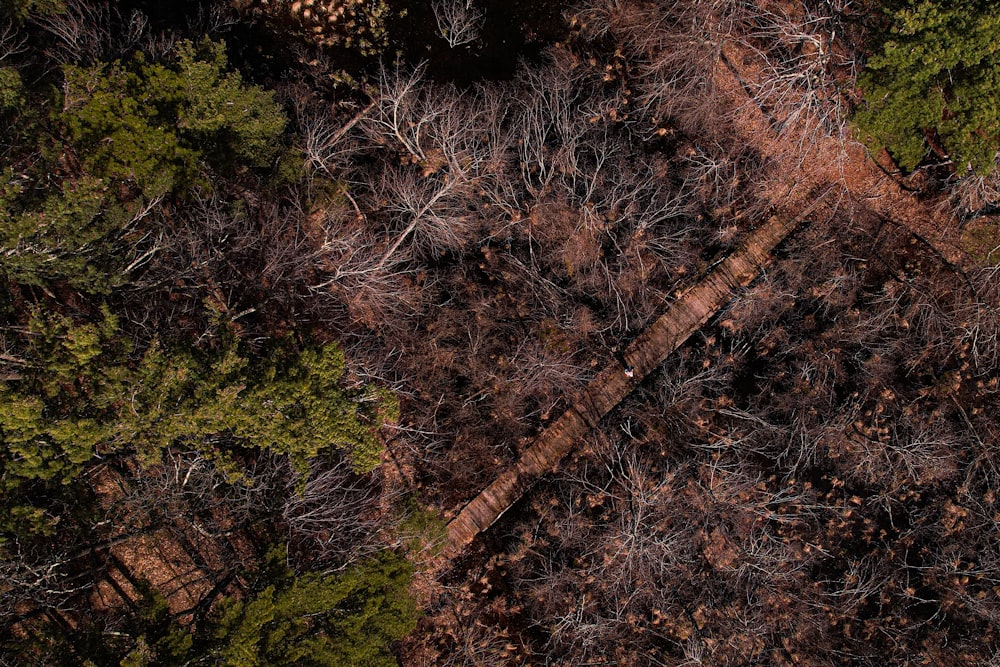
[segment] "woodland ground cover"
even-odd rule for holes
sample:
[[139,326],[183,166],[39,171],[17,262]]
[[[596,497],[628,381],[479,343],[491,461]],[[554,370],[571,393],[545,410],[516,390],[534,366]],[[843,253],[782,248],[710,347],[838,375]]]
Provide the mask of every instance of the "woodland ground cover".
[[[995,659],[998,567],[995,518],[998,309],[994,213],[996,136],[989,123],[992,13],[971,2],[755,1],[535,3],[187,2],[166,10],[157,3],[9,2],[0,31],[0,125],[3,135],[0,235],[0,431],[2,660],[10,664],[908,664],[986,664]],[[572,458],[447,568],[435,557],[443,523],[565,408],[573,393],[769,213],[803,207],[809,193],[832,188],[830,203],[781,248],[776,263],[612,414]],[[929,72],[911,55],[930,42],[950,66]],[[866,156],[856,138],[888,151]]]

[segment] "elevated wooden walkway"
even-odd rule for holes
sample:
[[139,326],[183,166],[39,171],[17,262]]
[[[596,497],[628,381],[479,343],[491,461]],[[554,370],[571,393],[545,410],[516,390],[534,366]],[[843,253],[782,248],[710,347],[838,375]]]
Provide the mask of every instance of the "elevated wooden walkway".
[[681,345],[732,298],[733,291],[750,283],[766,265],[774,248],[822,201],[822,196],[792,220],[774,216],[750,235],[739,249],[715,265],[703,279],[680,296],[665,313],[639,335],[627,348],[623,356],[631,375],[618,360],[606,366],[575,399],[568,410],[537,437],[515,464],[500,473],[497,478],[467,504],[448,524],[448,540],[442,553],[447,557],[455,556],[481,532],[487,529],[543,475],[553,469],[571,451],[575,444],[593,428],[671,353]]

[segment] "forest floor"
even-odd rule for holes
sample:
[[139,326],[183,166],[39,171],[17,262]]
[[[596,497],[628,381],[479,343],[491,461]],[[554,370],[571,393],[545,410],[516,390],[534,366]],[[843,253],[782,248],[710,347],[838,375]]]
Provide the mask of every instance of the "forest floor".
[[[802,141],[803,133],[773,131],[774,119],[746,95],[744,81],[754,72],[735,64],[745,60],[735,47],[726,47],[716,69],[716,86],[732,113],[735,127],[747,144],[777,161],[777,168],[758,184],[759,194],[776,209],[794,213],[813,209],[817,192],[830,193],[831,204],[866,208],[886,219],[901,225],[928,244],[942,260],[960,269],[968,265],[971,259],[963,246],[961,230],[953,215],[942,207],[932,208],[890,176],[887,155],[872,156],[863,144],[848,137],[817,132]],[[579,434],[588,420],[583,418],[569,419],[574,409],[542,433],[513,468],[504,471],[449,523],[450,535],[445,553],[452,558],[525,492],[523,477],[533,479],[559,461],[568,451],[567,446],[550,447],[549,440],[561,441]],[[584,393],[592,392],[595,382],[606,376],[621,374],[620,364],[612,364],[594,380]],[[710,309],[713,313],[725,303],[720,294]],[[536,451],[550,450],[541,462],[534,460]],[[432,569],[437,572],[444,563],[437,561]],[[629,384],[636,386],[644,373]],[[753,233],[746,242],[752,245]]]
[[[817,192],[829,192],[828,206],[865,216],[877,216],[887,224],[902,227],[930,249],[949,269],[961,272],[972,266],[974,259],[967,250],[962,228],[953,212],[945,205],[931,206],[901,178],[893,176],[896,169],[886,153],[872,155],[865,145],[851,136],[847,127],[840,134],[808,130],[821,127],[813,118],[803,118],[801,128],[784,127],[781,133],[775,131],[776,120],[747,95],[745,81],[754,75],[751,53],[742,53],[734,46],[726,46],[715,70],[716,92],[727,108],[735,130],[748,146],[769,158],[775,166],[762,175],[755,185],[759,199],[790,217],[812,206]],[[490,506],[491,518],[484,524],[481,516],[470,522],[464,511],[452,520],[450,540],[443,552],[425,563],[426,569],[415,579],[414,592],[423,603],[436,598],[446,577],[454,584],[454,568],[463,569],[462,548],[526,490],[516,476],[530,454],[528,450],[515,467],[500,474],[474,503],[491,490],[504,492]],[[747,219],[749,226],[754,227],[764,221]],[[560,447],[557,460],[562,459],[568,449]],[[569,436],[578,435],[579,428],[568,428]],[[552,461],[545,459],[543,468],[552,469]],[[560,420],[549,428],[559,431]],[[576,419],[585,427],[588,419]],[[919,174],[909,178],[914,181],[920,178]]]
[[[746,47],[726,46],[716,68],[716,84],[722,99],[736,111],[732,116],[735,127],[746,143],[778,162],[777,179],[760,183],[760,195],[777,206],[796,208],[805,205],[808,194],[826,185],[841,185],[847,205],[866,208],[893,223],[902,225],[932,247],[939,256],[956,267],[966,268],[971,259],[965,247],[959,222],[948,206],[932,207],[890,174],[899,172],[884,149],[875,155],[853,136],[853,129],[846,125],[839,134],[809,130],[821,127],[817,120],[806,115],[799,121],[800,128],[788,128],[779,134],[773,130],[773,119],[748,96],[742,83],[755,75]],[[920,179],[919,173],[910,179]]]

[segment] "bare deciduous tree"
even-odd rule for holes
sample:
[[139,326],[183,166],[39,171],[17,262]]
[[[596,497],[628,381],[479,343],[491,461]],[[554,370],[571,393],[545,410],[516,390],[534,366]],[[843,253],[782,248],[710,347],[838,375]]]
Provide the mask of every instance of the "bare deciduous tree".
[[132,11],[127,20],[123,18],[116,6],[108,2],[81,0],[66,0],[63,11],[33,15],[32,20],[53,37],[54,43],[48,53],[56,61],[65,64],[92,64],[128,54],[135,49],[146,35],[148,26],[148,18],[139,11]]
[[12,22],[0,22],[0,63],[6,59],[24,52],[27,44],[27,36],[20,33]]
[[377,549],[377,541],[380,518],[378,512],[378,487],[369,479],[353,474],[347,461],[340,461],[330,464],[318,464],[300,487],[300,481],[291,476],[282,513],[292,543],[307,550],[311,558],[341,567]]
[[578,67],[569,62],[558,62],[542,68],[525,68],[518,78],[518,88],[522,90],[521,105],[514,119],[519,162],[525,187],[536,200],[542,199],[556,179],[575,177],[579,144],[588,129],[587,119],[581,112],[581,105],[589,93],[583,85],[585,73]]
[[[802,3],[791,10],[758,8],[756,18],[744,33],[737,36],[742,46],[758,56],[759,72],[743,80],[753,102],[772,117],[777,134],[790,138],[798,148],[798,164],[811,159],[820,137],[835,137],[839,146],[845,147],[853,141],[847,128],[849,102],[840,89],[835,78],[838,70],[853,70],[856,63],[846,60],[834,46],[843,15],[851,4],[851,0],[830,0],[825,2]],[[823,155],[826,160],[845,160],[847,155],[843,150],[833,156],[827,147]]]
[[377,100],[371,102],[352,116],[346,123],[336,124],[332,115],[313,109],[300,109],[297,118],[303,153],[310,168],[330,178],[337,178],[340,172],[348,170],[360,150],[357,142],[351,140],[350,133],[377,105]]
[[372,140],[383,145],[390,141],[397,143],[397,149],[402,149],[416,161],[426,161],[425,149],[429,124],[440,115],[441,111],[437,105],[428,103],[423,76],[425,67],[419,66],[408,73],[398,64],[391,69],[383,67],[380,71],[375,110],[364,126]]
[[469,208],[474,186],[473,175],[464,171],[443,173],[434,177],[423,177],[404,167],[384,170],[376,186],[375,195],[396,222],[393,238],[378,261],[377,268],[381,269],[389,263],[399,261],[397,254],[407,240],[412,240],[415,249],[425,256],[434,257],[446,251],[459,249],[464,243],[471,213]]
[[636,64],[639,75],[636,102],[655,123],[650,132],[655,133],[661,124],[671,120],[691,135],[719,138],[729,133],[723,122],[726,109],[716,74],[725,41],[745,18],[748,3],[724,0],[694,3],[680,2],[666,2],[656,6],[634,6],[609,0],[591,6],[588,15],[605,18],[609,31],[616,36]]
[[407,267],[406,260],[412,256],[409,252],[397,252],[391,263],[383,263],[386,242],[373,231],[363,217],[357,217],[353,212],[327,207],[322,216],[321,223],[325,238],[317,254],[317,264],[319,279],[309,286],[312,292],[334,293],[352,320],[374,328],[391,323],[401,324],[414,314],[419,302],[419,296],[413,285],[415,269]]
[[454,48],[473,42],[478,39],[480,30],[483,24],[485,16],[481,9],[475,6],[474,0],[433,0],[432,9],[438,29],[438,34],[448,43],[449,47]]
[[9,540],[5,546],[6,551],[0,563],[0,617],[6,622],[13,622],[23,611],[25,604],[55,610],[72,610],[71,602],[75,596],[92,588],[95,581],[90,572],[74,573],[79,568],[72,554],[61,551],[42,554],[26,549],[16,540]]
[[390,215],[391,238],[376,266],[380,269],[401,260],[397,255],[411,240],[416,250],[430,256],[459,248],[466,241],[466,231],[481,191],[477,184],[487,175],[487,169],[496,167],[496,110],[485,107],[483,96],[462,97],[454,88],[429,85],[423,81],[421,67],[407,74],[398,69],[393,71],[383,70],[374,112],[364,126],[372,138],[403,153],[403,164],[383,167],[369,177],[374,205]]
[[1000,160],[995,159],[993,168],[985,175],[972,172],[964,174],[956,174],[956,180],[950,189],[948,202],[952,210],[964,220],[970,219],[979,215],[990,212],[1000,204]]

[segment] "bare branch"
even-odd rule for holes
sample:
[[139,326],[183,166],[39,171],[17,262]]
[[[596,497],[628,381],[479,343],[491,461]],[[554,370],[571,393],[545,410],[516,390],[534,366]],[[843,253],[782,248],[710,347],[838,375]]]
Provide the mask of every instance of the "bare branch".
[[448,44],[452,48],[467,44],[477,40],[485,17],[483,11],[474,5],[473,0],[433,0],[432,8],[439,34]]

